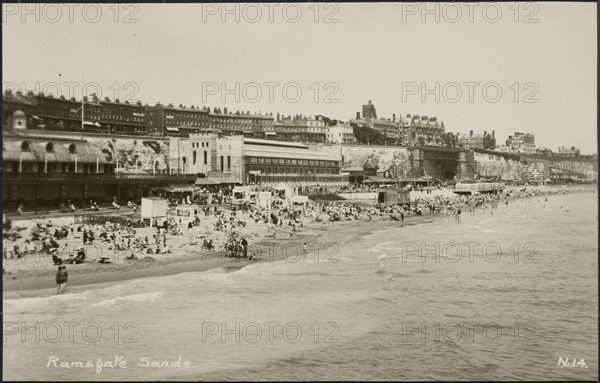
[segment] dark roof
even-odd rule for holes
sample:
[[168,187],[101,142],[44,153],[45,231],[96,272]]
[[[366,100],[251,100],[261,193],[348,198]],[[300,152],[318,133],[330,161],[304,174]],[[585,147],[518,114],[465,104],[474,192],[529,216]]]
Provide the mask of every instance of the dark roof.
[[[5,137],[3,145],[2,161],[9,161],[42,162],[46,161],[50,162],[61,162],[66,163],[73,162],[77,159],[77,163],[94,163],[98,162],[103,164],[110,163],[106,158],[105,154],[98,148],[86,142],[74,142],[70,143],[46,141],[37,141],[25,139],[8,139]],[[70,147],[74,148],[73,152],[70,151]],[[49,151],[50,147],[53,150]]]
[[369,176],[362,182],[365,183],[397,183],[398,181],[397,179],[387,178],[379,176]]

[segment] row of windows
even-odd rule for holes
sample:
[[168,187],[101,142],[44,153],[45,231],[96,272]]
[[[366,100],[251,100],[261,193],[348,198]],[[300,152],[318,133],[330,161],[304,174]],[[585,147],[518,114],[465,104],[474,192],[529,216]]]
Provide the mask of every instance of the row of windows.
[[[31,172],[35,172],[42,173],[47,171],[50,172],[73,173],[75,172],[75,163],[50,163],[46,164],[43,162],[28,162],[19,164],[18,162],[5,162],[5,167],[4,171],[10,173],[18,173],[19,171],[24,173]],[[96,164],[78,164],[77,169],[77,173],[96,173],[96,171],[103,173],[104,171],[104,164],[100,164],[97,168]]]
[[138,122],[144,122],[144,118],[142,117],[125,117],[121,115],[112,115],[104,114],[103,113],[102,118],[106,119],[117,120],[127,121]]
[[[102,112],[106,114],[112,114],[127,115],[138,114],[143,115],[144,113],[144,109],[132,110],[127,109],[125,110],[117,108],[112,108],[102,107]],[[85,108],[88,108],[88,105],[86,103]]]
[[[73,116],[73,117],[77,116],[81,116],[81,109],[71,108],[57,111],[55,108],[38,108],[34,111],[32,111],[32,114],[41,114],[53,116]],[[99,114],[93,114],[96,113],[100,113],[99,109],[96,111],[88,109],[84,109],[84,113],[86,117],[98,118]]]
[[[208,156],[208,152],[207,151],[203,151],[203,164],[206,165],[207,165]],[[193,151],[193,155],[192,164],[195,165],[196,165],[197,161],[197,152],[195,151]],[[184,159],[186,158],[184,157],[183,157]]]
[[329,166],[337,166],[335,161],[311,160],[284,159],[268,158],[256,157],[250,157],[250,163],[281,164],[296,165]]
[[252,124],[261,124],[261,121],[249,120],[242,120],[235,118],[227,118],[225,119],[212,119],[213,122],[218,123],[233,123],[233,122],[241,124],[247,124],[245,125]]
[[[118,114],[108,114],[104,113],[100,114],[100,109],[94,110],[84,109],[84,114],[85,118],[95,120],[104,119],[122,121],[127,121],[143,123],[145,118],[136,116],[125,116]],[[81,109],[66,109],[59,111],[61,113],[57,113],[56,108],[49,108],[45,109],[41,108],[43,109],[38,110],[39,114],[48,115],[62,116],[69,117],[81,117]]]
[[294,168],[261,167],[255,168],[255,170],[259,170],[263,175],[266,174],[302,174],[316,176],[323,174],[338,174],[338,171],[335,169],[324,169]]
[[177,118],[196,119],[200,119],[198,118],[207,119],[208,117],[209,116],[205,113],[197,112],[199,113],[174,113],[166,115],[166,118]]
[[[221,127],[222,128],[238,129],[247,130],[252,130],[253,128],[257,128],[257,127],[238,125],[226,124],[225,126]],[[213,128],[217,128],[219,126],[217,125],[212,125]]]
[[206,122],[193,121],[177,120],[169,120],[169,126],[179,126],[183,125],[196,126],[208,127],[208,123]]
[[[192,142],[192,146],[193,148],[197,148],[200,147],[199,143],[195,142],[197,143]],[[201,147],[208,147],[209,145],[209,143],[208,142],[204,143],[206,142],[201,142]]]

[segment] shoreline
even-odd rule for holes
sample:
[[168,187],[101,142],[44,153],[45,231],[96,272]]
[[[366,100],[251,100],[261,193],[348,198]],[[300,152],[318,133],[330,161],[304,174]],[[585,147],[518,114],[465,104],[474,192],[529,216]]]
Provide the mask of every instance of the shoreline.
[[[309,223],[293,238],[259,238],[249,246],[248,254],[260,252],[261,256],[258,260],[252,261],[245,259],[224,257],[224,251],[213,251],[208,254],[199,251],[194,254],[188,250],[184,254],[156,259],[150,262],[128,262],[104,264],[86,263],[79,265],[69,265],[68,270],[70,272],[67,293],[79,293],[91,289],[108,287],[116,284],[138,279],[168,276],[191,272],[207,272],[221,269],[225,272],[236,271],[253,263],[274,262],[292,259],[295,255],[291,246],[287,258],[283,251],[285,246],[294,243],[296,248],[301,248],[303,242],[307,243],[310,252],[316,245],[320,247],[329,243],[336,243],[340,245],[348,241],[354,240],[359,236],[384,228],[401,227],[431,223],[446,217],[424,211],[422,216],[408,216],[404,222],[394,221],[383,215],[372,221],[356,221],[336,222],[333,226],[328,223]],[[45,297],[56,295],[56,286],[54,281],[55,267],[8,271],[3,276],[3,299],[16,299],[36,297]],[[595,191],[595,189],[579,191],[584,193]],[[569,190],[572,194],[578,191]]]
[[[202,255],[185,255],[156,260],[155,262],[115,263],[103,265],[92,263],[68,267],[70,283],[67,284],[67,294],[83,292],[90,289],[107,287],[120,283],[138,279],[168,276],[191,272],[207,272],[221,269],[225,272],[236,271],[251,264],[282,261],[287,258],[282,249],[286,244],[295,243],[300,246],[305,241],[309,246],[309,252],[316,245],[322,246],[329,243],[342,244],[357,237],[385,227],[402,227],[430,223],[442,217],[428,214],[408,218],[404,223],[385,219],[370,221],[352,221],[337,223],[333,226],[326,224],[308,226],[295,238],[289,239],[277,238],[270,241],[266,240],[251,244],[249,252],[256,251],[258,247],[262,247],[262,257],[255,261],[244,259],[223,257],[221,252],[215,252],[206,257]],[[21,270],[4,274],[3,299],[16,299],[36,297],[46,297],[56,295],[56,286],[54,282],[55,269],[52,267],[47,269]],[[288,260],[293,263],[294,251],[290,247]],[[269,253],[269,247],[275,250]],[[84,274],[85,279],[80,278]]]

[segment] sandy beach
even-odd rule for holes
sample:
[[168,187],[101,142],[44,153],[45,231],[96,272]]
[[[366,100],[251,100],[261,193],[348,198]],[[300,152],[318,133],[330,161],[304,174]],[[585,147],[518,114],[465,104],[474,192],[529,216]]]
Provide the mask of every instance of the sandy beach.
[[[390,220],[389,215],[374,216],[372,221],[348,221],[336,222],[332,225],[328,222],[312,222],[302,227],[290,239],[288,227],[276,228],[276,238],[260,237],[264,230],[264,225],[249,221],[247,226],[242,229],[240,234],[250,236],[248,254],[256,254],[259,260],[253,261],[246,259],[226,257],[223,250],[202,250],[200,244],[192,244],[191,235],[168,236],[172,250],[172,254],[150,254],[144,259],[145,254],[138,255],[138,261],[127,261],[123,258],[132,252],[124,251],[116,253],[111,249],[86,246],[86,263],[66,266],[69,273],[68,292],[79,292],[103,285],[109,285],[133,279],[171,275],[188,272],[201,272],[215,269],[236,270],[254,262],[273,262],[283,260],[294,263],[306,242],[309,255],[318,247],[323,255],[334,250],[323,251],[325,246],[332,243],[339,244],[357,234],[389,225],[402,226],[431,222],[435,217],[431,215],[417,216],[408,216],[403,223]],[[56,295],[54,278],[56,270],[49,255],[32,254],[20,258],[4,259],[4,268],[3,283],[5,299]],[[72,244],[81,243],[80,234],[75,232],[75,236],[58,242]],[[28,221],[16,221],[17,226],[31,226],[35,221],[48,222],[44,219]],[[109,257],[110,263],[101,264],[96,261],[102,256]],[[137,231],[142,235],[151,233],[151,228],[144,228]],[[56,224],[60,224],[60,219],[52,219]],[[210,225],[211,216],[206,221]]]
[[[189,272],[201,272],[217,269],[221,271],[236,270],[255,262],[272,262],[284,260],[294,262],[300,254],[306,242],[309,255],[314,253],[314,249],[319,248],[321,256],[334,250],[325,251],[324,247],[330,243],[340,244],[356,235],[386,227],[399,227],[431,222],[444,216],[424,212],[422,216],[408,215],[404,222],[392,221],[388,214],[382,213],[373,217],[372,222],[364,219],[337,222],[333,225],[326,220],[322,222],[308,222],[290,238],[287,225],[276,229],[276,238],[264,237],[265,225],[246,219],[247,225],[240,229],[240,233],[250,239],[248,253],[259,257],[254,262],[247,259],[226,257],[223,250],[202,250],[201,245],[193,241],[197,234],[202,232],[204,228],[195,228],[193,232],[175,236],[169,235],[168,239],[172,254],[135,254],[139,259],[135,261],[128,261],[124,259],[131,251],[115,252],[103,245],[86,246],[86,263],[66,266],[69,273],[68,292],[79,292],[102,285],[109,285],[134,279],[172,275]],[[49,255],[41,256],[34,254],[18,258],[4,259],[3,287],[5,299],[56,295],[54,278],[56,270]],[[431,199],[437,196],[448,196],[453,194],[447,190],[436,190],[432,194],[416,193],[411,198]],[[81,242],[81,233],[75,233],[66,240],[58,241],[62,245],[66,242],[74,247]],[[15,221],[15,225],[30,227],[37,222],[47,222],[47,219]],[[138,229],[137,236],[152,235],[152,228]],[[202,226],[213,225],[215,217],[205,217]],[[556,188],[530,188],[531,190],[558,192]],[[97,261],[102,257],[109,257],[110,263],[101,264]],[[56,225],[61,225],[61,218],[53,219]],[[22,230],[23,237],[27,237],[27,230]],[[579,190],[570,187],[571,192]]]

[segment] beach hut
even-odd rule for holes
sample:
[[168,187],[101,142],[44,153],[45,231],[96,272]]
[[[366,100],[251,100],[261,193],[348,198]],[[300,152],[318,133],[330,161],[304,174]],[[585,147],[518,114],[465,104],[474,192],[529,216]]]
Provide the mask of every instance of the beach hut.
[[410,191],[394,188],[386,188],[378,190],[377,201],[385,206],[388,206],[402,204],[410,204]]
[[175,210],[175,217],[176,221],[182,225],[187,226],[188,222],[195,221],[198,209],[197,204],[196,206],[190,205],[178,205]]
[[305,208],[307,207],[309,203],[309,199],[308,196],[299,195],[295,195],[291,197],[290,200],[292,206],[297,205],[303,205],[301,206]]
[[232,199],[234,203],[251,202],[255,200],[257,193],[254,189],[254,187],[248,186],[235,186],[232,191]]
[[271,206],[272,199],[272,195],[271,192],[265,191],[258,193],[257,204],[258,209],[265,210],[270,210]]
[[157,197],[143,197],[142,200],[140,214],[141,212],[141,217],[144,221],[145,225],[147,222],[152,227],[154,222],[158,221],[162,222],[162,221],[166,220],[167,214],[167,200],[163,198]]

